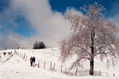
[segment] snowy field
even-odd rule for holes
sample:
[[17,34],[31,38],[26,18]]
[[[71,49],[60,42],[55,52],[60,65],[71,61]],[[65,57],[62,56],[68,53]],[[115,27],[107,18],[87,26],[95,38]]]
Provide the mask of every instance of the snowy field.
[[[79,68],[78,69],[77,73],[76,74],[76,69],[69,70],[69,68],[71,65],[71,64],[76,58],[75,56],[70,59],[65,63],[61,63],[60,58],[60,52],[58,48],[50,48],[46,49],[37,50],[29,49],[19,49],[15,50],[15,49],[8,50],[4,50],[0,51],[0,79],[119,79],[119,63],[117,60],[116,65],[112,66],[110,63],[109,67],[106,66],[105,61],[102,62],[96,58],[95,61],[95,76],[90,76],[88,75],[89,71],[89,62],[87,61],[83,61],[83,66]],[[35,56],[36,58],[36,65],[35,67],[31,67],[29,61],[29,60],[31,56]],[[11,52],[13,53],[10,53]]]

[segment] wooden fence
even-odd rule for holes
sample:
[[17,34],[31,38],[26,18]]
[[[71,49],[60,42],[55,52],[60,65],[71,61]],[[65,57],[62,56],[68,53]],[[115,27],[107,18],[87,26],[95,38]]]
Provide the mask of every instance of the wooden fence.
[[[35,64],[36,69],[37,68],[41,68],[47,70],[53,71],[56,72],[56,71],[64,74],[75,76],[85,76],[89,75],[89,70],[81,71],[77,69],[79,68],[76,68],[74,72],[71,72],[65,65],[61,64],[57,64],[56,62],[48,61],[45,60],[43,61],[37,59],[38,62]],[[113,74],[111,74],[99,71],[95,71],[94,74],[96,76],[109,76],[110,75],[115,76],[114,72]],[[25,53],[21,53],[15,52],[14,54],[19,56],[26,61],[29,61],[30,56],[29,58]],[[58,68],[57,69],[57,67],[58,67]]]

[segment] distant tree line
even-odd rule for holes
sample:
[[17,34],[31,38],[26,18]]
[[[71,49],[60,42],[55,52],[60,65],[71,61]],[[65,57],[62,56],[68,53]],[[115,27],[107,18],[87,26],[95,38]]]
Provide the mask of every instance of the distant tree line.
[[44,42],[38,42],[36,41],[33,46],[33,49],[43,49],[47,47],[45,45]]

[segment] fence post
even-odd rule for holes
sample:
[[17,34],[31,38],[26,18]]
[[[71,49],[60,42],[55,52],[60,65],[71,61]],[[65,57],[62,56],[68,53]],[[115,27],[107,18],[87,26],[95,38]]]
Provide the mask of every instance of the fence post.
[[24,52],[24,59],[25,61],[26,54]]
[[115,74],[113,73],[114,78],[115,76]]
[[52,62],[50,62],[50,70],[52,70]]
[[44,63],[44,70],[45,68],[46,60]]
[[21,54],[21,58],[23,59],[23,54]]
[[63,65],[61,65],[61,72],[62,74]]
[[69,72],[66,66],[65,67],[65,74],[69,74]]
[[24,52],[22,55],[22,59],[24,59]]
[[77,75],[78,69],[79,68],[76,68],[75,75]]
[[27,61],[27,56],[25,56],[25,61]]
[[55,64],[54,62],[53,69],[54,71],[55,69]]
[[23,52],[23,60],[25,58],[25,54]]
[[40,61],[38,61],[38,68],[40,68]]
[[20,52],[20,56],[22,59],[22,54]]
[[100,72],[100,77],[101,75],[101,70]]
[[65,71],[67,75],[67,69],[65,65]]
[[21,59],[22,57],[22,52],[21,54]]

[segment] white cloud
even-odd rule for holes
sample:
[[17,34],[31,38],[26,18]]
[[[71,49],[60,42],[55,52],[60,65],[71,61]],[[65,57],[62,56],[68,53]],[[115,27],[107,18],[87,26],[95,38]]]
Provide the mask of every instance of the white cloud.
[[[69,35],[71,25],[69,21],[67,21],[62,13],[58,12],[53,12],[49,3],[48,0],[11,0],[11,3],[9,8],[5,9],[4,8],[4,12],[0,14],[3,18],[6,17],[5,20],[5,21],[9,21],[15,26],[17,26],[17,23],[13,20],[18,17],[15,16],[21,16],[25,18],[29,23],[30,21],[31,26],[36,30],[37,34],[33,36],[28,38],[26,37],[24,37],[12,31],[7,29],[7,27],[5,28],[7,32],[7,35],[4,35],[0,33],[0,48],[14,48],[18,47],[25,48],[32,48],[33,43],[36,41],[44,41],[47,46],[50,47],[58,46],[58,42],[63,39],[67,36]],[[73,14],[77,14],[81,15],[83,14],[75,9],[71,8],[72,9],[67,9],[66,12],[72,12]],[[0,26],[0,28],[3,28],[5,26]]]
[[[13,48],[17,47],[28,48],[32,48],[32,44],[37,40],[38,41],[44,41],[46,44],[47,45],[51,47],[59,45],[58,44],[58,42],[69,34],[70,27],[70,23],[64,18],[64,15],[59,12],[53,12],[51,9],[51,7],[49,3],[48,4],[48,0],[11,0],[11,4],[10,8],[6,9],[5,8],[5,12],[7,12],[7,13],[11,12],[11,15],[8,15],[10,20],[8,21],[12,21],[15,25],[16,23],[13,22],[14,16],[15,15],[17,15],[17,13],[21,15],[32,24],[32,26],[37,32],[37,34],[36,35],[29,38],[24,37],[19,35],[19,34],[10,31],[10,33],[6,36],[5,36],[1,34],[0,37],[0,43],[2,48]],[[12,8],[12,12],[10,11]],[[23,13],[20,13],[21,12]]]

